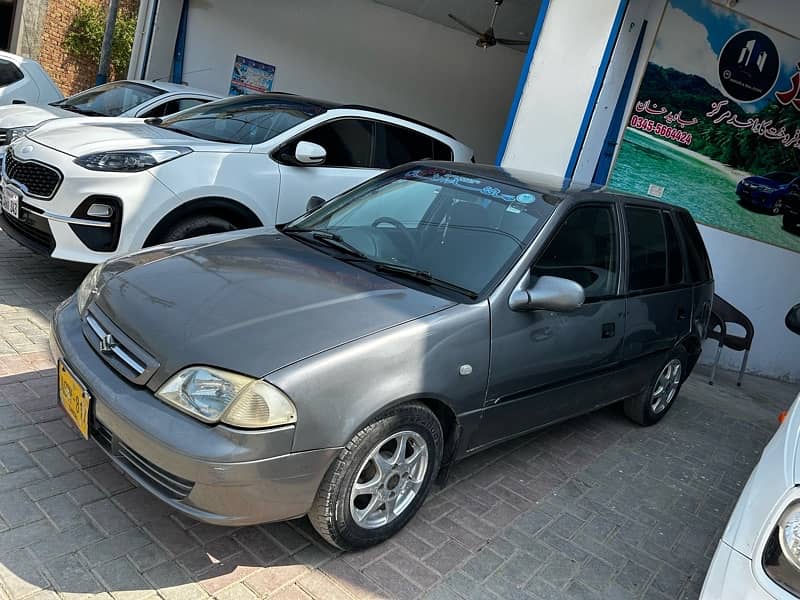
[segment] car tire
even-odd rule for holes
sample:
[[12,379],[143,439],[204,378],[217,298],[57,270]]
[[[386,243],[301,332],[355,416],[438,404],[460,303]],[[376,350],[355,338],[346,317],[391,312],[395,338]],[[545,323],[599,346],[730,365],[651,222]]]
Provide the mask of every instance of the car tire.
[[439,469],[443,450],[443,434],[441,424],[431,410],[419,403],[410,403],[395,407],[379,416],[355,434],[329,469],[319,488],[309,514],[312,525],[327,542],[345,551],[368,547],[386,540],[400,530],[413,516],[422,504]]
[[167,243],[203,235],[226,232],[238,229],[234,224],[227,220],[213,215],[205,214],[199,214],[187,217],[170,226],[162,236],[157,240],[157,243]]
[[624,405],[624,412],[629,419],[643,426],[650,426],[661,420],[673,405],[687,376],[688,352],[680,345],[672,353],[667,360],[662,363],[646,390],[639,396],[625,400]]
[[783,219],[783,228],[787,231],[794,233],[800,233],[798,230],[800,227],[800,217],[792,216],[794,215],[784,214]]

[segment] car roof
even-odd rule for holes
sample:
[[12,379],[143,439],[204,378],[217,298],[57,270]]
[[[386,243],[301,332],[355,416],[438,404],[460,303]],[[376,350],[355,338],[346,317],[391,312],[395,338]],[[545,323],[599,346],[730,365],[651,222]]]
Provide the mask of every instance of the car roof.
[[413,165],[413,168],[427,167],[440,169],[444,171],[476,178],[487,179],[497,182],[521,187],[536,193],[557,197],[563,200],[570,200],[576,202],[629,202],[674,211],[687,211],[679,206],[633,194],[623,192],[594,184],[587,184],[560,177],[525,170],[508,168],[493,165],[439,161],[420,161],[397,167],[394,171],[401,172]]
[[298,104],[315,106],[324,111],[339,109],[343,110],[366,111],[407,121],[429,129],[457,141],[456,137],[442,129],[417,119],[397,113],[367,105],[347,103],[342,103],[312,98],[295,94],[288,92],[268,92],[270,93],[248,95],[248,98],[256,98],[260,97],[266,100],[279,100],[282,102],[295,102]]
[[168,82],[145,80],[132,80],[127,79],[108,82],[109,83],[133,83],[159,89],[167,93],[181,93],[198,94],[220,98],[224,98],[216,93],[203,89],[190,87],[182,84]]

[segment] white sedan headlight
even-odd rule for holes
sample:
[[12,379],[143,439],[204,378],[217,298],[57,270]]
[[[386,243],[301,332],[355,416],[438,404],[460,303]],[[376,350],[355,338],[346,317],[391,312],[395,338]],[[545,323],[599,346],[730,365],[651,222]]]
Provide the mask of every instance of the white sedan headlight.
[[88,305],[98,292],[100,283],[100,276],[102,272],[102,265],[97,265],[91,270],[81,283],[76,292],[76,300],[79,313],[83,315]]
[[75,159],[75,163],[89,170],[111,172],[139,172],[178,158],[192,152],[191,148],[183,147],[163,147],[161,148],[149,148],[134,150],[125,150],[101,152],[85,155]]
[[789,506],[780,517],[778,525],[778,532],[780,545],[784,555],[796,569],[800,570],[800,503],[794,503]]
[[261,380],[209,367],[188,367],[168,380],[156,394],[159,399],[207,423],[216,423],[221,422],[232,426],[246,428],[264,428],[296,423],[296,413],[295,406],[285,394],[273,386]]

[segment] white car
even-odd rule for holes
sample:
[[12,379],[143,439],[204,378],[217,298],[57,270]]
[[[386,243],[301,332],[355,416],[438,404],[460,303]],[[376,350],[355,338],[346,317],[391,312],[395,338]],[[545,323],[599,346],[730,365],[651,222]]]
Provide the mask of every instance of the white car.
[[205,234],[286,222],[306,211],[311,195],[328,199],[392,167],[418,159],[472,161],[473,151],[446,133],[413,120],[361,106],[335,104],[287,94],[236,96],[194,108],[161,120],[76,118],[48,121],[10,145],[3,159],[1,186],[4,230],[12,237],[34,249],[63,260],[94,264],[147,246]]
[[[779,428],[763,452],[739,498],[715,552],[700,595],[701,600],[795,600],[800,597],[800,395],[798,395]],[[787,328],[800,335],[800,303],[789,312],[786,318]]]
[[62,93],[38,62],[11,53],[0,51],[0,105],[16,103],[49,103],[63,98]]
[[50,103],[0,106],[0,148],[22,136],[35,126],[47,120],[79,116],[126,117],[162,117],[221,98],[218,94],[173,83],[121,80],[98,86]]

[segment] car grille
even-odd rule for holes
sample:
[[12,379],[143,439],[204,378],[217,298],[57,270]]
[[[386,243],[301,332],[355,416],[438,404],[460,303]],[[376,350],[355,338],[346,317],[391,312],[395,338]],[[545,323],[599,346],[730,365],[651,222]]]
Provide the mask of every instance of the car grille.
[[0,146],[2,146],[7,145],[8,141],[8,130],[6,129],[0,129]]
[[10,149],[6,153],[3,164],[3,175],[19,186],[27,195],[42,199],[51,199],[56,192],[63,178],[61,173],[55,168],[33,161],[24,161],[17,158]]
[[101,358],[129,381],[139,385],[144,385],[156,371],[159,365],[157,361],[115,326],[110,320],[96,305],[92,305],[83,322],[84,335]]
[[120,461],[127,468],[144,481],[168,496],[175,499],[185,499],[191,492],[195,483],[171,473],[149,461],[127,445],[115,438],[113,433],[102,423],[95,418],[91,431],[91,437],[105,450]]
[[50,255],[55,247],[56,243],[47,220],[30,211],[23,212],[23,208],[21,207],[20,213],[21,219],[17,219],[13,217],[8,213],[2,213],[6,223],[25,239],[17,239],[22,243],[45,255]]

